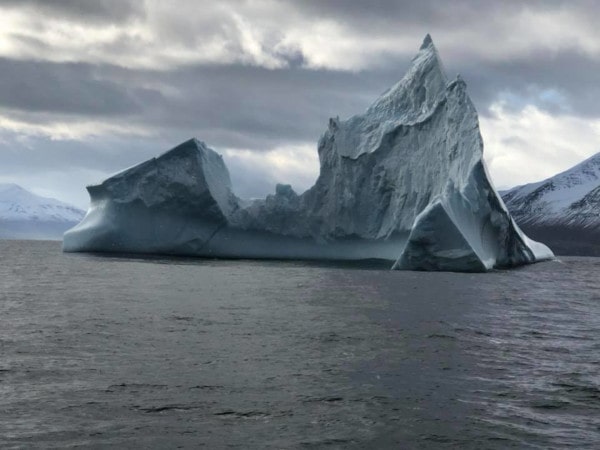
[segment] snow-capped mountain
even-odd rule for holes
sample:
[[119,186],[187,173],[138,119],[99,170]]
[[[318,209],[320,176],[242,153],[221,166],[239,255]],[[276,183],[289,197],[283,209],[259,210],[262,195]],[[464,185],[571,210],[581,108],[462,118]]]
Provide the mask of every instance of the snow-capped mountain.
[[9,239],[61,239],[63,232],[84,218],[85,212],[75,207],[55,199],[42,197],[34,194],[15,184],[0,184],[0,238]]
[[566,254],[577,254],[600,255],[600,152],[568,170],[540,182],[522,185],[501,193],[506,205],[519,225],[535,239],[540,239],[547,243],[559,253]]

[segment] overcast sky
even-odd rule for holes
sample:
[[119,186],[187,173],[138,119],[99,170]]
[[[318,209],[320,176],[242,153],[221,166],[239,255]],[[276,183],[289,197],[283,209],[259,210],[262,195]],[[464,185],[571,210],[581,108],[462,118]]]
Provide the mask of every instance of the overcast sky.
[[595,0],[547,1],[503,0],[404,1],[382,0],[245,0],[195,1],[187,0],[0,0],[0,182],[15,182],[39,194],[52,196],[86,208],[88,199],[84,186],[103,180],[107,175],[160,153],[194,136],[224,155],[231,172],[236,192],[243,197],[258,197],[273,191],[275,182],[290,182],[299,192],[311,186],[318,172],[316,144],[330,117],[360,114],[378,95],[402,77],[427,32],[431,34],[450,78],[460,73],[479,112],[487,164],[498,189],[549,177],[600,151],[600,2]]

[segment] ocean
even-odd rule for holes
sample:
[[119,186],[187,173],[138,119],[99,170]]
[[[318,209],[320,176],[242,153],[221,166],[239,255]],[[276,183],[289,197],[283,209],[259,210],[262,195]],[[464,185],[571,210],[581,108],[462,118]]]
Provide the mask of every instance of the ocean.
[[62,253],[58,242],[0,240],[0,448],[207,448],[274,449],[303,448],[502,449],[597,448],[600,438],[600,258],[566,257],[509,271],[474,274],[387,271],[376,264],[330,264],[299,262],[214,260]]

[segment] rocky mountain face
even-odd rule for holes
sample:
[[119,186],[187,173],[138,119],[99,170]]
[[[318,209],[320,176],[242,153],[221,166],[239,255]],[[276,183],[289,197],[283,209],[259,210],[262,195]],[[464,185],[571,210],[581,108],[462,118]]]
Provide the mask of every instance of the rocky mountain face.
[[534,238],[544,240],[557,254],[600,256],[600,152],[573,167],[546,180],[517,187],[501,193],[507,207],[519,225]]

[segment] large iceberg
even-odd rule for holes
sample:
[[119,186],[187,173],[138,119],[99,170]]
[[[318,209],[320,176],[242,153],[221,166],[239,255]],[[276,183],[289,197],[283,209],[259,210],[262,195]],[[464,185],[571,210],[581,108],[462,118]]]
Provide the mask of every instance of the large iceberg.
[[134,252],[234,258],[317,259],[342,260],[385,259],[394,269],[469,271],[481,272],[496,268],[506,268],[550,258],[554,255],[546,246],[528,239],[514,222],[491,182],[482,158],[483,146],[476,111],[466,92],[465,82],[459,77],[449,82],[431,38],[427,36],[405,77],[383,94],[362,114],[346,120],[330,119],[328,129],[318,143],[320,174],[314,186],[299,196],[289,185],[277,185],[275,194],[261,200],[246,202],[234,196],[228,171],[221,156],[196,139],[185,142],[164,154],[115,175],[98,185],[88,187],[92,205],[82,222],[64,235],[64,251]]

